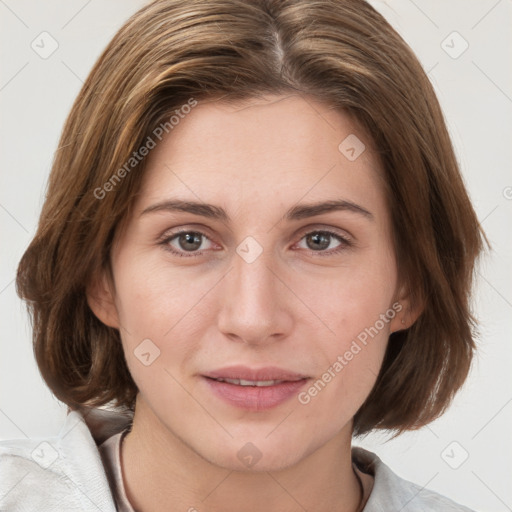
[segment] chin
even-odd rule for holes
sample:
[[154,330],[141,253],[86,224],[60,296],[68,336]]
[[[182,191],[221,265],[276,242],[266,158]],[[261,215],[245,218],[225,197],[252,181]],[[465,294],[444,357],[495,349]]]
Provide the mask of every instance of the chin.
[[[284,470],[297,464],[311,452],[315,449],[309,445],[309,450],[305,451],[306,443],[303,439],[293,439],[288,436],[275,434],[274,439],[270,439],[274,434],[268,435],[268,430],[257,435],[238,436],[221,443],[218,439],[213,440],[203,447],[196,447],[195,452],[204,459],[216,466],[232,471],[256,473],[261,472]],[[311,444],[311,440],[306,444]]]

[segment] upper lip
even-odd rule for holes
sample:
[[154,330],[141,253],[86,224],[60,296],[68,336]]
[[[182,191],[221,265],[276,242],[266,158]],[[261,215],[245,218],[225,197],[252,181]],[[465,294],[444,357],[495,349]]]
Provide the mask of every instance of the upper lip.
[[256,381],[269,381],[273,380],[280,381],[296,381],[307,378],[308,376],[277,367],[273,367],[251,368],[243,366],[231,366],[215,370],[202,374],[206,377],[214,379],[226,379]]

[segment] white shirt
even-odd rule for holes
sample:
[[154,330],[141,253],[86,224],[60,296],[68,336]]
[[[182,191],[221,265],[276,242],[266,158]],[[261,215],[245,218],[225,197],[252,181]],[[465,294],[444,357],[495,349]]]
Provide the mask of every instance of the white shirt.
[[[0,510],[12,512],[89,511],[100,512],[134,512],[124,490],[120,460],[120,444],[123,435],[131,423],[131,415],[96,409],[84,415],[77,411],[70,412],[58,436],[46,439],[28,439],[0,441]],[[373,487],[362,512],[473,512],[441,495],[400,478],[373,453],[355,446],[352,450],[352,459],[359,472],[373,475]]]

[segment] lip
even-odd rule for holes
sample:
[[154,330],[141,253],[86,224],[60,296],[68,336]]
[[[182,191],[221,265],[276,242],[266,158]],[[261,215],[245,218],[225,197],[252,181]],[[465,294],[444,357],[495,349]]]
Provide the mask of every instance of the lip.
[[204,376],[214,379],[222,378],[233,379],[239,379],[255,381],[277,380],[288,381],[297,381],[309,377],[309,376],[293,372],[277,367],[263,367],[258,369],[254,369],[244,366],[238,365],[240,366],[231,366],[205,373]]
[[[216,396],[232,406],[250,411],[264,411],[278,406],[297,394],[304,385],[311,379],[307,376],[276,367],[267,367],[256,369],[243,366],[232,366],[205,373],[201,376],[210,391]],[[267,386],[245,386],[214,380],[219,378],[235,380],[268,381],[273,380],[282,382]]]

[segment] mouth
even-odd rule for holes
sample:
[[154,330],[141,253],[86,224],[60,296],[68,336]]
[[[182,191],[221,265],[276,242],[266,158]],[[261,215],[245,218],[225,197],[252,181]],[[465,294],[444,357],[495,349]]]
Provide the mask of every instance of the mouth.
[[262,411],[270,409],[282,404],[298,393],[303,386],[310,380],[309,376],[304,375],[274,367],[255,369],[239,366],[220,369],[203,375],[203,379],[208,386],[209,391],[224,402],[234,407],[252,411]]
[[218,382],[226,382],[230,384],[242,386],[248,386],[265,387],[277,385],[288,381],[280,380],[265,380],[257,381],[251,380],[220,378],[214,379]]

